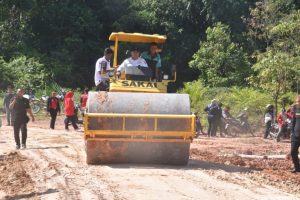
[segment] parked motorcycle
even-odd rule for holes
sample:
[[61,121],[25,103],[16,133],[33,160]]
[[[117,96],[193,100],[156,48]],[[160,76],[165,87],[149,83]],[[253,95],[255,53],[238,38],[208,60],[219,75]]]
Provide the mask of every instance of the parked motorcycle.
[[36,95],[30,94],[24,94],[23,97],[29,100],[30,105],[33,113],[34,114],[38,113],[40,110],[41,109],[39,100],[34,96]]
[[282,126],[280,126],[276,123],[273,123],[271,126],[270,134],[271,138],[277,141],[278,143],[281,139],[282,138],[286,138],[286,139],[290,137],[291,128],[292,124],[292,122],[290,118],[287,118],[284,122]]
[[[36,98],[34,94],[30,93],[28,94],[24,94],[23,97],[28,99],[30,103],[31,108],[33,113],[34,114],[38,113],[42,108],[45,111],[47,111],[47,102],[49,98],[49,96],[43,95],[40,99]],[[64,98],[64,94],[65,94],[64,90],[61,88],[59,91],[59,92],[56,97],[62,102],[63,102]],[[61,109],[63,110],[63,104],[60,106],[62,107]]]
[[242,134],[249,133],[253,136],[254,136],[254,131],[250,125],[246,117],[239,117],[236,119],[232,118],[228,119],[225,119],[225,133],[229,135],[235,137],[240,135],[238,134]]

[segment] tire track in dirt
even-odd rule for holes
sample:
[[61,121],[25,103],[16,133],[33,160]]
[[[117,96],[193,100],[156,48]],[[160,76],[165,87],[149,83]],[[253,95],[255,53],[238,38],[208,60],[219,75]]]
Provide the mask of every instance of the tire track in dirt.
[[[73,137],[66,137],[60,138],[62,148],[52,148],[48,144],[48,139],[44,144],[42,140],[39,140],[39,145],[41,149],[29,150],[24,151],[27,156],[33,158],[34,161],[40,163],[45,163],[41,167],[42,174],[44,178],[42,179],[50,186],[58,189],[59,195],[55,195],[55,199],[122,199],[116,191],[109,191],[114,190],[115,186],[113,186],[107,181],[103,181],[105,176],[101,173],[101,166],[87,166],[85,163],[85,158],[83,148],[83,140],[80,140],[80,144],[75,142],[78,136]],[[68,138],[72,139],[69,143]],[[52,195],[50,199],[54,198]],[[50,171],[46,171],[50,169]]]
[[[187,200],[194,199],[242,199],[246,200],[251,199],[298,199],[294,196],[280,191],[272,187],[261,185],[248,179],[243,170],[239,171],[236,167],[232,166],[221,167],[216,164],[203,161],[190,161],[190,165],[183,167],[127,164],[123,165],[103,165],[99,166],[87,165],[85,162],[85,154],[84,141],[81,134],[76,132],[66,132],[62,130],[50,131],[46,129],[29,128],[29,132],[28,149],[19,151],[32,165],[34,169],[29,169],[28,173],[35,183],[37,199],[56,199],[61,200],[68,199],[114,199],[121,200],[148,199],[146,200],[157,199]],[[11,130],[7,128],[6,132],[9,142],[5,143],[0,143],[0,147],[6,148],[9,151],[13,146]],[[0,134],[1,142],[5,138],[4,134]]]

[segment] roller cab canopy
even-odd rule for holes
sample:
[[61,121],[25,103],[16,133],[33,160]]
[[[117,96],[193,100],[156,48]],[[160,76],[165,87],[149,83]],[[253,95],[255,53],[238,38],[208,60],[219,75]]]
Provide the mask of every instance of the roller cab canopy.
[[167,39],[166,36],[156,34],[150,35],[152,34],[133,33],[116,32],[112,32],[109,38],[110,41],[118,41],[124,42],[143,43],[156,43],[161,44],[165,43],[166,39]]

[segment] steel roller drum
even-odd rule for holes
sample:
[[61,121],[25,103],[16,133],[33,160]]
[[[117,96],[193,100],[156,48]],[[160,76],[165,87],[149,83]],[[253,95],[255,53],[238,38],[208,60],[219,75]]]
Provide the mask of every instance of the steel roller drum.
[[188,94],[179,94],[157,93],[137,93],[115,92],[89,92],[88,99],[88,113],[110,113],[133,114],[159,114],[186,115],[190,115],[190,100]]
[[[86,139],[87,164],[92,164],[134,163],[160,164],[181,165],[186,165],[189,159],[189,154],[190,144],[188,141],[174,142],[169,142],[168,138],[163,142],[150,142],[123,140],[125,141],[115,141],[115,136],[111,139],[106,135],[101,135],[102,140]],[[182,115],[190,115],[190,100],[187,94],[148,93],[136,93],[114,92],[89,92],[88,101],[88,113],[126,114]],[[99,131],[104,130],[112,130],[122,127],[122,123],[119,123],[117,118],[105,120],[105,116],[100,119],[91,117],[87,126],[89,130]],[[137,117],[126,119],[126,128],[132,130],[137,130],[146,131],[152,127],[147,125],[148,120]],[[169,123],[165,121],[163,124],[157,123],[157,130],[161,125],[164,129],[177,128],[181,129],[186,127],[190,127],[190,123],[180,119],[171,119],[160,119],[162,120],[177,120],[177,122]],[[121,132],[119,137],[123,136]]]

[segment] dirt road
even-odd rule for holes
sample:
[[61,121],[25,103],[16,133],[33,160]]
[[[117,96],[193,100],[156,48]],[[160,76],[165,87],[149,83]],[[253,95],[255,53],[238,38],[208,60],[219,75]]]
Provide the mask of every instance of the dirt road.
[[[47,123],[39,121],[29,125],[28,149],[15,151],[15,145],[13,141],[12,128],[3,126],[0,130],[0,199],[98,199],[120,199],[124,200],[143,199],[170,199],[174,200],[191,199],[216,199],[220,200],[237,199],[298,199],[300,195],[285,192],[275,187],[254,180],[249,175],[253,171],[249,168],[209,162],[192,156],[188,166],[182,167],[147,165],[116,165],[88,166],[85,162],[85,156],[84,143],[82,137],[83,133],[73,131],[67,132],[63,130],[62,123],[58,125],[57,130],[52,131],[47,129]],[[200,140],[195,143],[192,149],[196,149]]]

